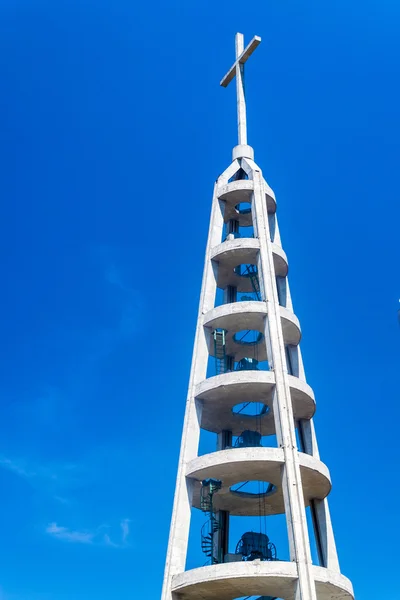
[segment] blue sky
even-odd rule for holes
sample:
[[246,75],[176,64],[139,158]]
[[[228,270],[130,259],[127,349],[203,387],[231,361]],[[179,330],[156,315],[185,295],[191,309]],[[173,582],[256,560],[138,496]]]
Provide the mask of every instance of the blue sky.
[[159,597],[162,578],[213,183],[229,163],[236,137],[234,87],[221,89],[218,82],[233,60],[235,31],[261,35],[264,41],[249,63],[247,74],[249,137],[268,182],[276,192],[283,245],[289,257],[291,290],[303,331],[302,346],[308,380],[315,390],[318,406],[316,423],[322,457],[332,473],[331,509],[343,573],[351,576],[359,600],[398,597],[394,575],[398,537],[396,504],[400,483],[390,473],[398,471],[399,330],[396,312],[400,293],[398,277],[398,165],[400,132],[399,5],[390,0],[323,3],[316,0],[277,2],[168,2],[3,0],[0,6],[1,202],[0,237],[3,290],[0,326],[0,490],[0,600],[97,600]]

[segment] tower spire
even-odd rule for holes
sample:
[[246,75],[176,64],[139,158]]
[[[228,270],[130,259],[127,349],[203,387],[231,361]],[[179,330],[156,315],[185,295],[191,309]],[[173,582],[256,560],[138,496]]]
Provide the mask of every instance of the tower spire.
[[237,102],[238,139],[238,145],[243,146],[247,145],[247,129],[246,106],[245,96],[244,75],[244,65],[250,56],[261,42],[261,38],[255,35],[244,50],[244,37],[242,33],[236,33],[235,42],[236,60],[221,81],[220,86],[227,87],[232,79],[236,76]]

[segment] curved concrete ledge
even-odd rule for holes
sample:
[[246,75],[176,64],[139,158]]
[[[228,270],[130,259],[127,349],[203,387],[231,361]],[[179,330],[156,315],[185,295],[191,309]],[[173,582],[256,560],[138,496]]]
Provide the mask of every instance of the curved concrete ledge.
[[226,304],[216,307],[204,315],[203,326],[209,329],[208,342],[208,348],[210,356],[214,356],[214,343],[212,332],[217,328],[221,328],[226,330],[226,355],[233,356],[237,362],[245,357],[254,358],[260,361],[266,361],[267,357],[266,346],[264,337],[255,345],[247,345],[239,343],[234,340],[235,333],[244,330],[256,330],[264,335],[265,323],[265,319],[267,312],[267,307],[265,302],[253,301],[245,301]]
[[[275,426],[273,417],[272,398],[275,381],[275,375],[273,371],[235,371],[208,378],[196,386],[195,397],[202,402],[201,428],[217,433],[223,430],[232,431],[233,435],[239,435],[247,429],[260,431],[263,436],[275,434]],[[288,376],[292,401],[293,410],[295,419],[309,419],[315,414],[315,401],[313,392],[310,386],[303,381],[293,376]],[[233,414],[232,409],[235,405],[245,402],[260,402],[267,405],[270,410],[267,414],[256,417],[240,414]]]
[[[232,218],[237,219],[244,226],[240,219],[248,215],[239,215],[239,219],[238,218],[238,214],[235,208],[238,203],[245,202],[251,202],[254,189],[254,184],[253,180],[237,180],[220,187],[217,191],[218,198],[226,202],[225,207],[224,218],[225,222]],[[265,198],[268,212],[273,214],[276,210],[276,199],[273,190],[265,183]]]
[[269,595],[290,599],[294,598],[295,583],[297,579],[297,571],[295,563],[279,561],[262,562],[257,560],[248,562],[238,562],[213,565],[190,570],[177,575],[173,578],[172,587],[173,595],[181,600],[232,600],[236,598],[252,595]]
[[[276,377],[272,371],[234,371],[206,379],[196,387],[196,398],[202,402],[201,428],[217,433],[225,430],[232,431],[232,435],[239,435],[245,430],[259,431],[263,436],[275,434],[275,426],[272,408],[272,395]],[[268,406],[270,410],[267,414],[256,416],[233,414],[232,410],[235,405],[246,402],[260,402]]]
[[312,388],[304,381],[294,376],[288,374],[288,380],[289,384],[294,416],[295,420],[305,419],[308,420],[312,418],[316,409],[315,397]]
[[329,469],[323,462],[310,455],[306,454],[302,452],[298,452],[302,481],[304,498],[307,506],[311,499],[323,499],[328,495],[331,489],[331,481]]
[[[246,238],[238,238],[231,240],[227,240],[218,245],[213,247],[211,251],[211,259],[219,260],[223,259],[227,259],[231,253],[243,251],[248,251],[253,250],[255,257],[260,246],[258,238]],[[243,263],[237,262],[233,263],[233,266],[249,262],[246,259]]]
[[259,240],[255,238],[238,238],[233,240],[228,240],[213,248],[211,254],[211,259],[215,260],[218,264],[217,275],[217,287],[224,289],[229,285],[237,287],[239,292],[253,292],[253,288],[249,277],[239,275],[233,270],[236,266],[244,264],[257,264],[257,260],[259,249]]
[[[245,357],[254,358],[260,361],[267,361],[267,355],[265,339],[261,339],[256,345],[248,345],[235,341],[234,336],[238,331],[249,330],[258,331],[264,335],[265,325],[265,318],[267,314],[267,303],[258,301],[246,301],[225,304],[214,308],[207,312],[203,318],[203,325],[206,329],[209,355],[214,356],[214,343],[212,332],[220,328],[226,330],[226,354],[234,357],[236,361],[240,360]],[[284,307],[279,306],[284,342],[290,345],[298,345],[301,338],[301,333],[299,321],[292,311]]]
[[[279,448],[254,447],[250,448],[233,448],[215,452],[198,457],[190,462],[187,466],[186,476],[195,480],[193,492],[192,506],[200,508],[200,483],[203,479],[212,478],[222,480],[222,487],[214,497],[214,506],[216,510],[225,510],[236,516],[255,516],[261,513],[266,515],[281,514],[285,512],[284,500],[281,482],[284,459],[283,449]],[[304,498],[307,506],[313,498],[322,499],[327,496],[331,488],[329,472],[326,466],[320,461],[311,456],[299,452]],[[256,494],[252,497],[238,495],[230,491],[230,487],[243,481],[266,481],[271,483],[277,488],[274,492],[261,498]]]
[[275,275],[283,277],[287,276],[288,272],[288,260],[286,254],[282,248],[282,247],[272,242],[273,262],[274,260]]
[[354,593],[352,584],[349,579],[340,573],[335,572],[319,566],[312,566],[318,600],[352,600],[354,597]]
[[280,312],[283,335],[284,340],[286,344],[293,345],[298,345],[301,339],[301,332],[299,320],[293,312],[285,307],[279,306],[279,312]]
[[[297,567],[295,562],[279,561],[263,562],[257,560],[213,565],[189,570],[174,576],[172,583],[173,598],[181,600],[232,600],[236,598],[247,596],[267,595],[274,596],[287,600],[294,600],[297,577]],[[353,600],[354,594],[350,581],[341,574],[332,572],[320,567],[312,566],[318,600]]]
[[231,181],[229,183],[219,187],[217,191],[217,195],[219,199],[228,202],[237,204],[242,201],[251,201],[252,194],[254,190],[254,181],[250,179],[241,179],[239,180]]
[[264,179],[266,201],[268,213],[275,213],[276,211],[276,199],[274,191],[272,189]]
[[[239,265],[248,264],[257,264],[258,253],[260,245],[258,238],[235,238],[237,239],[225,241],[213,248],[211,252],[211,259],[218,263],[217,276],[217,286],[223,290],[229,285],[237,287],[239,292],[252,292],[253,288],[249,277],[238,275],[233,269]],[[272,243],[272,248],[275,273],[278,276],[285,277],[288,272],[288,261],[285,253],[281,247]]]
[[252,225],[252,217],[251,212],[247,214],[239,214],[235,207],[242,202],[246,202],[251,203],[254,189],[254,184],[253,180],[239,180],[228,183],[227,185],[221,187],[217,192],[219,199],[225,201],[224,221],[226,222],[231,219],[238,220],[240,225],[244,227]]

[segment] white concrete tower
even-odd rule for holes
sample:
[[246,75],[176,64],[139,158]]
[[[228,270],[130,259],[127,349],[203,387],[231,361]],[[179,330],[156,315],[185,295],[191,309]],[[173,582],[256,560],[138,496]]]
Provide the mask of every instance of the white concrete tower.
[[[313,391],[306,381],[299,345],[301,335],[299,321],[294,313],[287,279],[288,261],[281,244],[276,216],[276,198],[255,161],[253,149],[247,145],[246,114],[244,87],[244,64],[262,39],[255,37],[244,50],[243,34],[236,34],[236,61],[220,83],[225,88],[236,75],[238,118],[238,144],[233,150],[233,162],[218,178],[215,184],[196,332],[162,595],[162,600],[232,600],[247,598],[294,600],[353,600],[352,584],[340,572],[327,498],[331,488],[329,470],[319,457],[313,421],[315,403]],[[186,569],[186,563],[191,515],[193,510],[202,510],[207,520],[202,531],[201,546],[207,557],[207,565]],[[285,515],[284,535],[288,550],[285,560],[267,534],[268,520],[275,515]],[[244,531],[240,538],[232,540],[232,518],[240,522],[257,517],[258,530]],[[199,441],[202,430],[215,433],[216,451],[199,456]],[[312,564],[310,537],[317,548],[318,564]]]

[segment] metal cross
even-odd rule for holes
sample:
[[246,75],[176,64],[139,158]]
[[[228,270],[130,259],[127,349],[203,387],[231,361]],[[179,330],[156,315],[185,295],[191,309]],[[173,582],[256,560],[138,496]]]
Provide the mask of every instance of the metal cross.
[[220,86],[227,87],[231,80],[236,76],[237,98],[238,133],[238,145],[247,145],[247,134],[246,111],[244,84],[244,64],[262,40],[259,36],[255,36],[244,50],[244,35],[238,32],[235,37],[236,60],[230,69],[220,82]]

